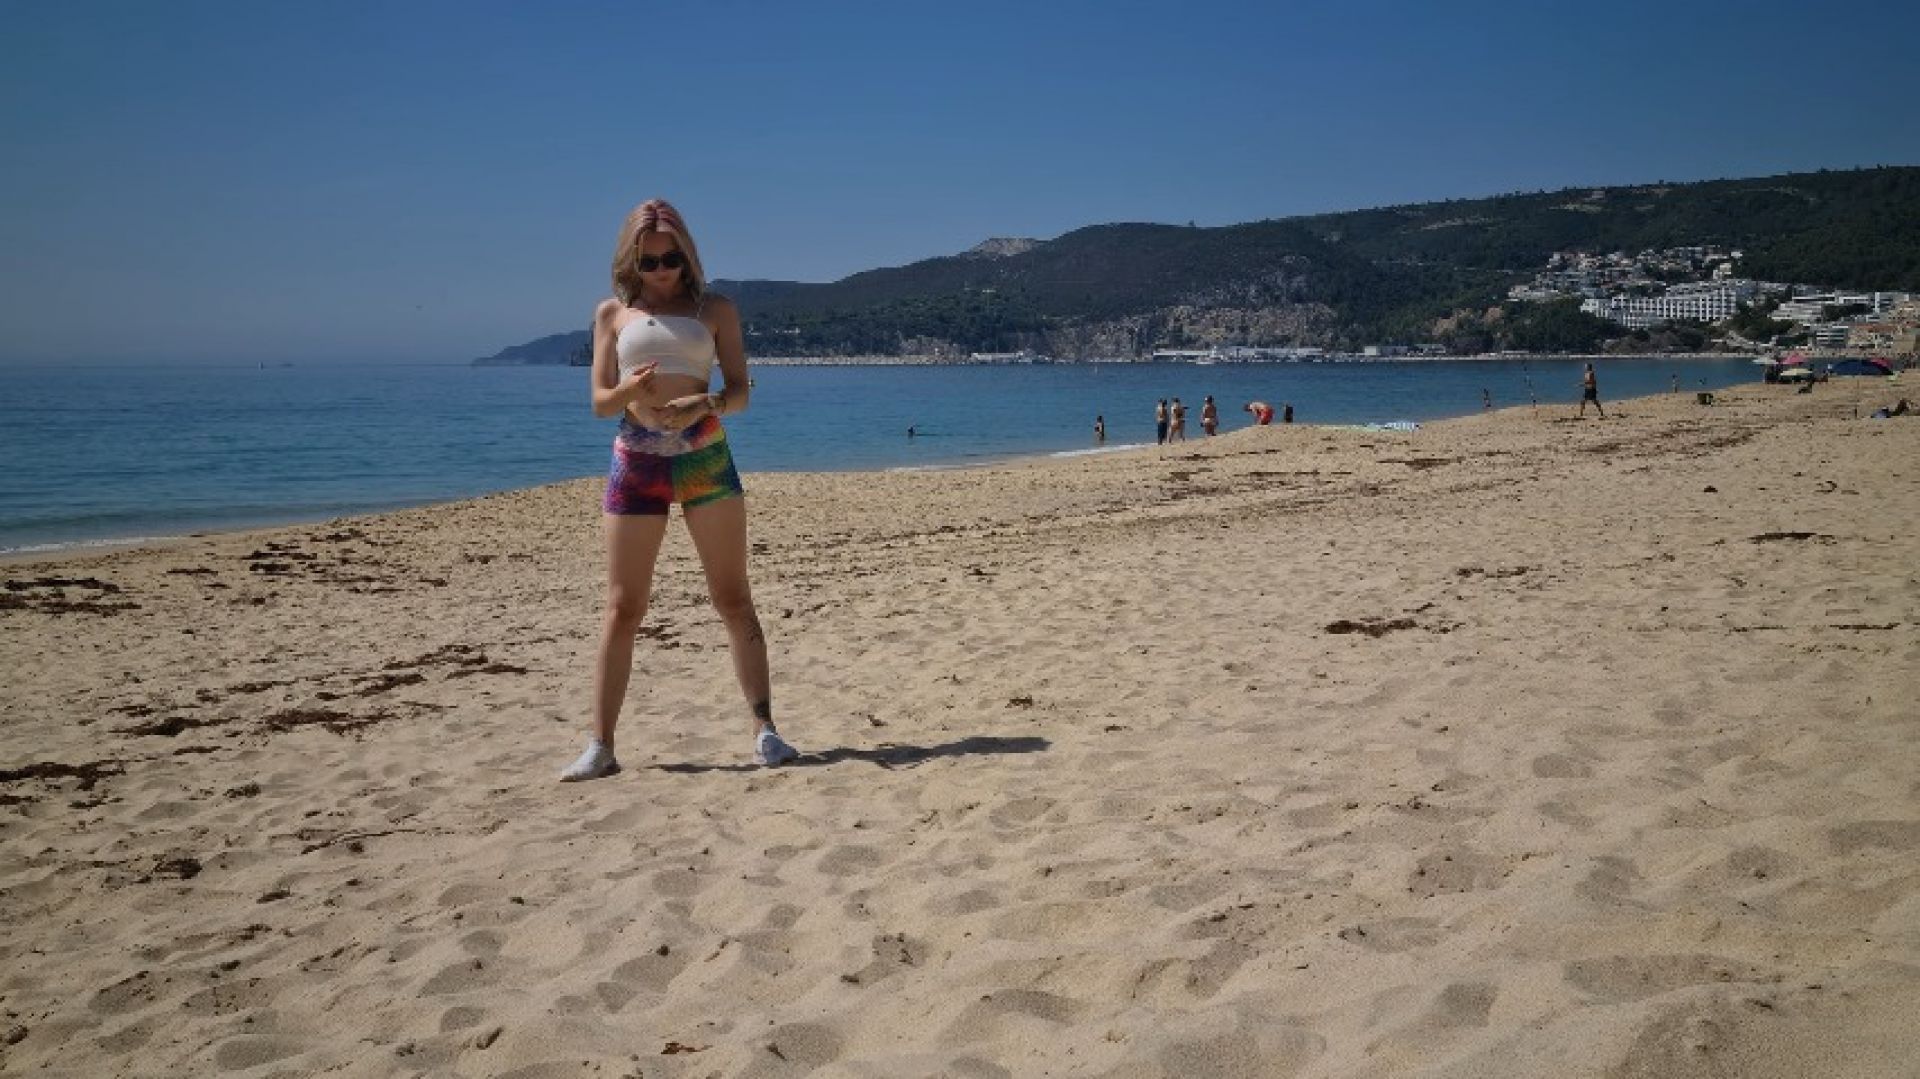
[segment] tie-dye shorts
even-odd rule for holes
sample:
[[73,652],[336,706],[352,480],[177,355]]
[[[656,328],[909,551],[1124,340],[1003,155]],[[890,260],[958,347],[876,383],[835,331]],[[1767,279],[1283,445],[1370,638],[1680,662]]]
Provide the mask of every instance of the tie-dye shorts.
[[666,515],[672,502],[693,507],[745,494],[722,425],[716,417],[709,416],[683,431],[659,431],[644,427],[623,416],[613,446],[612,465],[603,502],[604,513],[623,515]]

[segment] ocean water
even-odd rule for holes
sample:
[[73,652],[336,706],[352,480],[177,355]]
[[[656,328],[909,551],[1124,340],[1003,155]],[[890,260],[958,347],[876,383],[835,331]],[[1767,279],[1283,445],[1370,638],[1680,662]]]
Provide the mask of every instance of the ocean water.
[[[307,520],[426,503],[604,473],[615,422],[590,415],[586,369],[343,365],[288,367],[0,367],[0,551],[21,551]],[[952,467],[1018,457],[1091,451],[1093,418],[1105,415],[1109,447],[1154,443],[1154,401],[1179,396],[1188,407],[1188,436],[1199,439],[1201,399],[1213,393],[1226,431],[1250,424],[1244,402],[1293,403],[1297,422],[1335,424],[1430,420],[1478,411],[1483,387],[1498,405],[1575,406],[1582,361],[1536,360],[1290,364],[1068,364],[1017,366],[755,366],[752,409],[726,420],[742,472]],[[1742,357],[1704,360],[1606,360],[1598,366],[1603,401],[1667,391],[1676,375],[1687,392],[1757,380],[1759,369]]]

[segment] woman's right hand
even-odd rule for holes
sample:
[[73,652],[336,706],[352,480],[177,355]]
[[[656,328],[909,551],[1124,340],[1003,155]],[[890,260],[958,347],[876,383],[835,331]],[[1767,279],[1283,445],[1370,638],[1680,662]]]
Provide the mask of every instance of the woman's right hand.
[[622,382],[619,391],[622,396],[623,404],[630,404],[645,397],[649,393],[658,364],[654,362],[639,367]]

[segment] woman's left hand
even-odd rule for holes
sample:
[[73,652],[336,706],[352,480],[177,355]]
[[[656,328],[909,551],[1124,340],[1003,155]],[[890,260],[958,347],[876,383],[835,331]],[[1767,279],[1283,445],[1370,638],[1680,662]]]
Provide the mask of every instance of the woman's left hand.
[[671,400],[653,410],[656,418],[664,428],[675,429],[687,427],[712,414],[712,403],[707,394],[698,394]]

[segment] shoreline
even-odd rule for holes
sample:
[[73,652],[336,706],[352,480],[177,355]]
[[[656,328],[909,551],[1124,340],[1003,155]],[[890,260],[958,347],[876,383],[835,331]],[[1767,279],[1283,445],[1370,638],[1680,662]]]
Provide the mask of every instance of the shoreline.
[[1369,356],[1355,353],[1330,353],[1319,356],[1255,359],[1222,359],[1086,358],[1074,359],[1040,358],[1029,360],[980,360],[940,357],[931,355],[831,357],[754,357],[750,364],[770,366],[965,366],[1002,367],[1084,365],[1284,366],[1337,364],[1513,362],[1518,361],[1685,361],[1755,359],[1761,355],[1756,351],[1731,352],[1616,354],[1617,353],[1424,355]]
[[1885,387],[1836,384],[1807,395],[1754,385],[1704,408],[1674,394],[1618,400],[1604,422],[1519,406],[1401,431],[1258,426],[1172,447],[937,472],[754,474],[751,568],[786,736],[807,755],[783,770],[753,769],[728,644],[685,529],[668,530],[620,727],[621,775],[590,784],[554,783],[585,734],[605,593],[605,558],[592,478],[412,509],[11,568],[1,607],[0,913],[9,1072],[205,1074],[221,1070],[567,1074],[761,1074],[1432,1074],[1510,1076],[1899,1075],[1920,1000],[1919,752],[1911,711],[1920,675],[1920,474],[1920,419],[1853,420]]
[[[485,497],[529,489],[509,487],[479,495],[433,499],[416,502],[371,504],[364,509],[272,515],[258,520],[191,528],[177,533],[155,532],[148,526],[130,526],[135,534],[95,536],[67,541],[47,541],[0,549],[0,564],[11,564],[105,552],[175,544],[198,539],[301,526],[314,526],[392,512],[453,504],[474,497]],[[923,464],[892,466],[874,469],[829,470],[824,473],[948,471],[990,468],[1017,461],[1107,455],[1120,449],[1084,445],[998,456],[971,457],[963,456]],[[1473,409],[1437,419],[1417,421],[1423,426],[1454,422],[1483,414],[1483,410]],[[568,483],[598,477],[596,471],[535,486]],[[751,476],[813,474],[809,470],[753,472]],[[1576,406],[1578,402],[1552,402],[1538,407]],[[1348,425],[1296,424],[1301,427],[1342,426]],[[1226,428],[1226,434],[1253,427]],[[1647,400],[1656,399],[1662,395],[1648,395]]]

